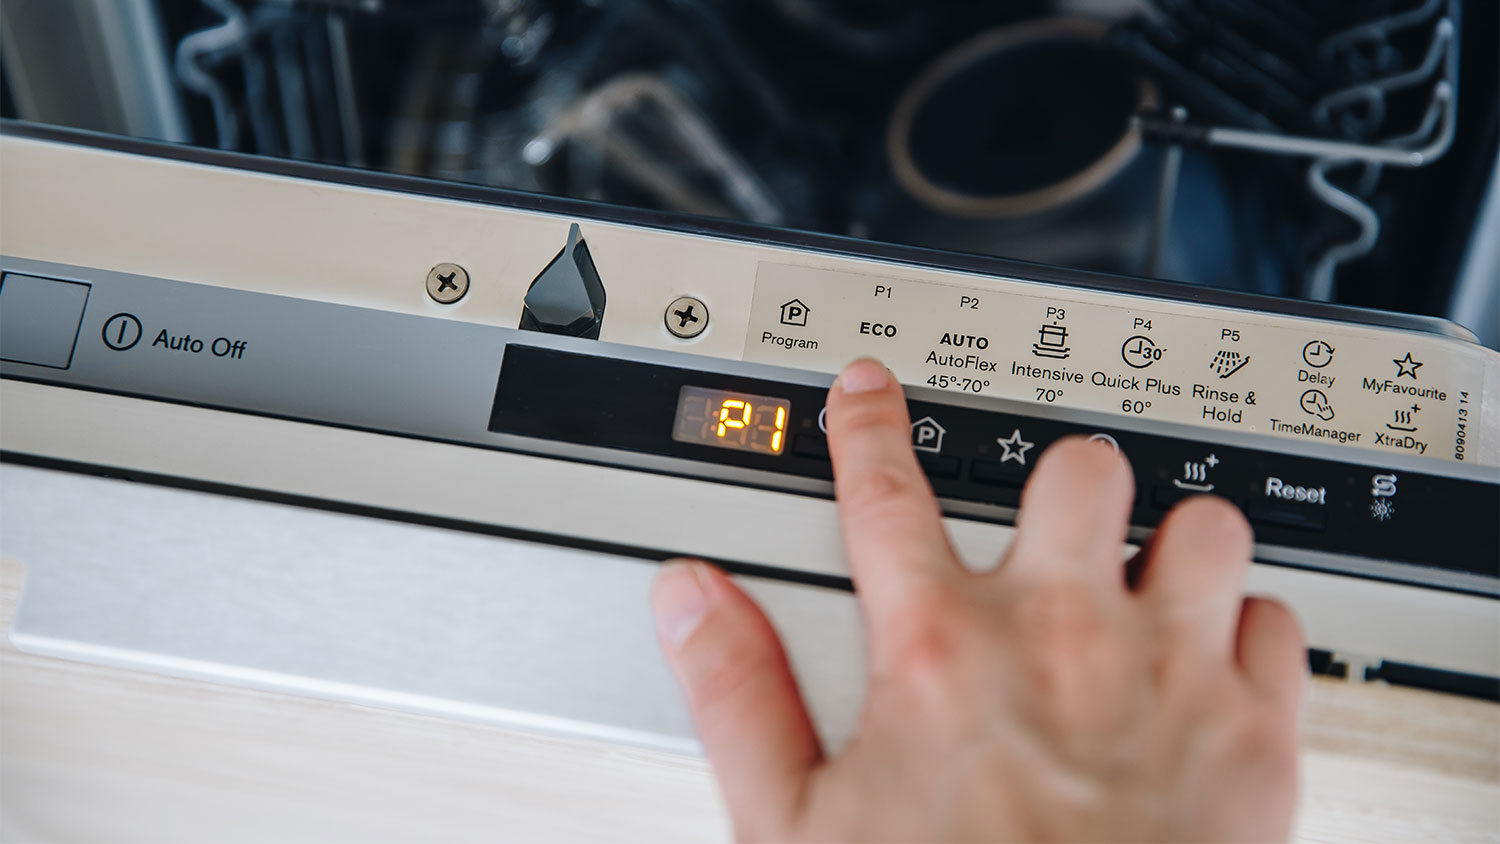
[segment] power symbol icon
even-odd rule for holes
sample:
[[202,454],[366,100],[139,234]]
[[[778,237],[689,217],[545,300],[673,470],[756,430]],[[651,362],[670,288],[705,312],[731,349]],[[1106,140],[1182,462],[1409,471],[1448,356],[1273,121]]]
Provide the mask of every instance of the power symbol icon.
[[127,313],[118,313],[107,320],[104,325],[101,334],[103,341],[110,349],[118,351],[128,350],[137,344],[142,334],[142,328],[140,322],[134,315]]

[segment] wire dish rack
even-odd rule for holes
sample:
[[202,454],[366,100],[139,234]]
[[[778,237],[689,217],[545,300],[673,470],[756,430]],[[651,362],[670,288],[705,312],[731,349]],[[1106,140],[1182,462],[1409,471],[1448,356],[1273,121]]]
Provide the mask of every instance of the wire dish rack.
[[[1303,298],[1333,300],[1338,267],[1372,252],[1381,234],[1382,219],[1370,202],[1386,167],[1422,168],[1441,158],[1452,146],[1457,126],[1460,0],[1424,0],[1415,7],[1395,11],[1387,4],[1358,4],[1369,18],[1346,24],[1314,42],[1266,37],[1272,31],[1303,33],[1320,29],[1319,13],[1328,21],[1349,10],[1326,4],[1244,3],[1193,3],[1161,1],[1162,18],[1125,25],[1116,42],[1157,69],[1168,72],[1212,111],[1237,119],[1241,126],[1195,121],[1187,108],[1177,105],[1164,114],[1138,116],[1137,122],[1146,137],[1168,146],[1159,180],[1152,253],[1158,256],[1173,204],[1182,144],[1306,160],[1305,184],[1314,197],[1354,226],[1353,236],[1332,237],[1308,264],[1300,284]],[[1169,34],[1185,34],[1175,53],[1157,47]],[[1263,109],[1245,103],[1231,88],[1245,88]],[[1232,11],[1206,24],[1203,14]],[[1193,44],[1191,58],[1184,59],[1183,43]]]
[[[420,47],[388,86],[400,90],[383,142],[385,168],[620,203],[642,198],[663,209],[864,236],[858,211],[819,216],[809,193],[859,196],[860,187],[826,175],[842,163],[807,152],[822,139],[806,125],[809,114],[738,41],[729,20],[752,11],[728,4],[641,0],[608,11],[627,23],[583,38],[573,54],[557,47],[564,25],[592,5],[549,0],[443,0],[418,7],[394,0],[197,0],[209,25],[190,31],[175,44],[173,68],[183,89],[209,102],[217,146],[364,166],[371,158],[371,125],[356,89],[370,63],[351,63],[348,24],[371,8],[397,25],[408,16]],[[1382,183],[1386,168],[1424,169],[1451,150],[1458,124],[1461,0],[1154,0],[1145,6],[1126,2],[1108,16],[1108,45],[1131,59],[1163,94],[1133,121],[1139,136],[1162,150],[1149,207],[1148,241],[1141,264],[1115,269],[1161,275],[1174,209],[1183,206],[1183,149],[1189,147],[1286,160],[1284,190],[1299,214],[1300,255],[1286,261],[1277,291],[1323,301],[1337,299],[1340,268],[1372,254],[1383,236]],[[592,77],[584,53],[608,54],[623,36],[658,39],[664,55],[701,40],[674,74],[625,68],[601,79]],[[527,84],[523,105],[499,112],[483,101],[485,87],[514,88]],[[822,22],[816,30],[838,32],[832,3],[801,0],[792,6]],[[757,140],[725,124],[725,102],[765,131]],[[866,52],[898,49],[900,32],[858,42]],[[955,14],[958,7],[935,0],[925,14]],[[838,143],[869,143],[867,127]]]

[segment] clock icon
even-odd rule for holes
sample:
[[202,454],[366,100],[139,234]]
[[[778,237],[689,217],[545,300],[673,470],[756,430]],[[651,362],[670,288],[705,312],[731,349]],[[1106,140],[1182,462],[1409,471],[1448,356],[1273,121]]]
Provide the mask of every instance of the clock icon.
[[1305,345],[1302,351],[1303,360],[1312,368],[1322,368],[1330,364],[1335,350],[1332,346],[1323,340],[1319,339],[1311,341]]
[[1163,357],[1164,349],[1157,346],[1151,338],[1141,335],[1134,335],[1127,339],[1122,346],[1121,355],[1124,362],[1131,367],[1139,369],[1148,367]]

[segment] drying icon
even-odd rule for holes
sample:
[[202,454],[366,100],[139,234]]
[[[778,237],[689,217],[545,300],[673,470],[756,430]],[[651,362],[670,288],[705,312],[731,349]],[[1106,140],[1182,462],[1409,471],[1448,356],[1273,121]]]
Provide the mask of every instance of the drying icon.
[[1220,462],[1216,455],[1211,454],[1201,461],[1188,461],[1183,464],[1183,478],[1173,480],[1174,486],[1183,489],[1202,492],[1208,492],[1214,490],[1214,484],[1208,481],[1209,471]]
[[1416,432],[1419,428],[1414,423],[1414,414],[1421,409],[1418,405],[1414,404],[1407,410],[1393,410],[1394,421],[1386,423],[1386,427],[1391,430],[1406,432]]

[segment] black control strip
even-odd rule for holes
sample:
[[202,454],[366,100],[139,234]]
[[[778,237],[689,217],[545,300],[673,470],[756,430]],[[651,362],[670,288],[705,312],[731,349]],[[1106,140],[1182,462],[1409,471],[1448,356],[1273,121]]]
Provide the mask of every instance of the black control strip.
[[[1500,576],[1500,535],[1494,520],[1500,509],[1500,485],[1369,465],[1319,459],[1107,427],[1088,427],[1047,419],[923,401],[909,401],[918,455],[938,497],[1015,508],[1028,473],[1047,446],[1067,435],[1109,437],[1130,459],[1139,485],[1131,523],[1152,528],[1175,503],[1193,494],[1221,495],[1244,509],[1256,529],[1258,543],[1421,565],[1490,577]],[[504,357],[489,425],[490,431],[814,478],[832,478],[826,439],[818,423],[827,391],[814,387],[510,344]],[[790,400],[786,445],[780,455],[726,449],[674,440],[672,436],[679,395],[686,385]]]

